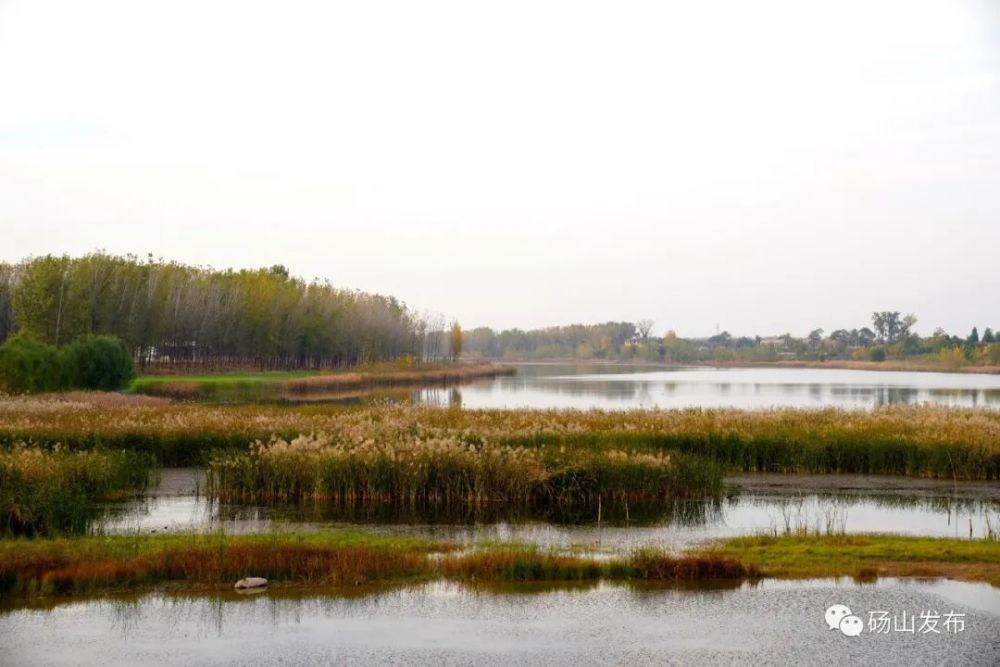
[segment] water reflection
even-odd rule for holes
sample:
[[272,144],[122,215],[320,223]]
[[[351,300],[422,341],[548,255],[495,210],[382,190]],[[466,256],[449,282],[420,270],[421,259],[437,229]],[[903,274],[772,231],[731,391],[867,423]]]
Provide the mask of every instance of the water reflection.
[[823,407],[872,408],[888,405],[925,403],[967,407],[1000,407],[1000,376],[950,373],[893,372],[798,368],[780,369],[664,369],[634,368],[625,372],[614,366],[567,366],[555,364],[524,364],[516,366],[517,375],[475,381],[458,387],[417,389],[409,393],[408,401],[439,406],[457,406],[469,408],[538,408],[611,409],[709,407],[765,408],[770,407]]
[[112,534],[224,530],[231,533],[259,532],[279,528],[314,530],[336,526],[390,534],[428,537],[466,542],[489,540],[528,542],[555,546],[588,545],[611,549],[651,546],[681,548],[709,539],[761,532],[892,532],[925,536],[978,537],[1000,530],[1000,488],[996,484],[841,475],[815,476],[747,475],[728,479],[728,493],[724,498],[629,506],[604,504],[599,523],[596,507],[534,513],[489,505],[460,511],[404,508],[391,505],[355,505],[323,504],[259,506],[218,503],[197,493],[204,485],[202,472],[195,469],[165,469],[158,485],[134,501],[107,504],[91,529],[93,533]]
[[[987,585],[943,581],[925,582],[887,579],[860,586],[846,579],[789,582],[773,581],[692,588],[678,588],[601,583],[578,586],[476,588],[445,582],[390,589],[282,591],[278,588],[248,600],[229,593],[189,595],[156,594],[8,608],[0,614],[0,636],[4,637],[3,662],[21,665],[48,664],[329,664],[334,662],[469,664],[595,664],[631,663],[728,664],[995,664],[996,637],[1000,635],[1000,590]],[[892,633],[850,641],[827,630],[821,616],[831,600],[846,604],[865,617],[867,610],[954,610],[965,615],[965,632],[927,636]]]

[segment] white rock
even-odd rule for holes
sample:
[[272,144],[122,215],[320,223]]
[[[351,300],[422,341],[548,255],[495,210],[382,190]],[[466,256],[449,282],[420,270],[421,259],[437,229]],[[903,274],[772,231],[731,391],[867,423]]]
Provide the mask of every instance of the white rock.
[[268,584],[268,580],[261,577],[247,577],[236,582],[235,587],[238,590],[250,589],[266,587]]

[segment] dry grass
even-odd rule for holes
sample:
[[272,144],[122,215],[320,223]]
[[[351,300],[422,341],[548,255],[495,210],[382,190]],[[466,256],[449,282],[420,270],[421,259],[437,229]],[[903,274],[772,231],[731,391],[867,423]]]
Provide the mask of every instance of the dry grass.
[[7,450],[0,450],[0,535],[75,532],[84,530],[91,515],[93,500],[117,497],[141,489],[147,483],[150,465],[148,457],[129,452],[45,450],[19,445]]
[[245,576],[259,576],[290,584],[347,585],[420,577],[429,574],[428,552],[447,550],[449,545],[412,540],[395,540],[354,533],[328,533],[307,535],[292,534],[232,537],[213,535],[146,537],[83,538],[51,540],[17,540],[0,543],[0,594],[13,595],[60,594],[135,588],[168,582],[190,585],[228,585]]
[[517,447],[490,444],[479,438],[414,433],[405,422],[381,421],[354,432],[299,437],[289,441],[277,439],[254,445],[249,452],[217,455],[209,464],[209,493],[229,501],[265,503],[328,500],[351,504],[388,503],[403,506],[454,506],[494,503],[518,507],[544,507],[594,504],[598,502],[638,502],[715,494],[721,490],[723,472],[719,466],[675,454],[564,447]]
[[736,470],[767,472],[831,472],[925,476],[955,479],[1000,479],[1000,410],[919,406],[888,407],[869,412],[832,409],[745,411],[730,409],[600,411],[458,410],[423,407],[375,407],[351,410],[328,405],[286,406],[263,405],[221,406],[178,404],[138,405],[123,397],[121,403],[43,398],[0,400],[0,443],[24,442],[58,443],[82,449],[100,446],[150,452],[165,466],[205,462],[213,449],[245,451],[248,443],[276,438],[291,441],[303,434],[322,434],[335,440],[354,440],[389,428],[421,441],[458,439],[465,443],[530,448],[544,447],[655,453],[678,451],[708,457]]

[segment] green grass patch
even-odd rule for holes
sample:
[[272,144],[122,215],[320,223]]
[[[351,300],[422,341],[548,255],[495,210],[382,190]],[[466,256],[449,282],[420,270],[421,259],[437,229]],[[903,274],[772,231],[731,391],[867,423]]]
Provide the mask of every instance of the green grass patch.
[[710,552],[733,558],[758,568],[766,576],[788,578],[847,576],[862,579],[884,576],[909,576],[948,577],[989,582],[1000,587],[1000,542],[986,539],[972,540],[884,535],[794,535],[790,536],[753,536],[728,539]]
[[384,363],[368,365],[341,370],[305,371],[244,372],[141,376],[130,384],[130,392],[184,399],[235,402],[251,402],[281,400],[319,393],[331,393],[369,387],[409,385],[458,382],[479,378],[513,373],[513,369],[489,364],[469,364],[447,363],[419,364]]
[[137,391],[150,385],[174,382],[222,383],[257,382],[270,382],[319,375],[320,371],[274,371],[231,373],[172,374],[168,375],[142,375],[133,379],[129,386],[130,390]]

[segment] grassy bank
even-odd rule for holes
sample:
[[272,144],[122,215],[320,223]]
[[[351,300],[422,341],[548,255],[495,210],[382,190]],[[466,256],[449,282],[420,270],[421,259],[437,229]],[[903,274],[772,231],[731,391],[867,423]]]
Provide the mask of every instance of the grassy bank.
[[448,384],[501,375],[513,374],[513,368],[487,364],[425,364],[405,367],[398,364],[365,367],[359,370],[331,372],[292,371],[286,372],[232,373],[185,375],[155,375],[139,377],[132,382],[130,389],[137,393],[173,398],[224,401],[262,401],[347,391],[352,389],[430,384]]
[[760,537],[729,539],[715,548],[676,555],[652,549],[602,558],[549,551],[526,545],[485,545],[461,551],[456,544],[342,531],[330,531],[311,534],[138,536],[0,540],[0,598],[142,590],[163,586],[175,590],[230,589],[235,581],[246,576],[263,576],[279,587],[357,586],[407,583],[443,579],[484,585],[517,582],[723,582],[769,577],[781,578],[852,577],[865,580],[881,577],[947,577],[1000,584],[1000,544],[994,541],[921,538],[876,535],[866,536]]
[[141,589],[163,584],[175,587],[231,588],[237,579],[247,576],[263,576],[278,585],[321,586],[390,583],[431,580],[437,578],[483,582],[632,580],[655,581],[688,581],[712,579],[741,579],[755,572],[730,559],[709,554],[673,556],[653,551],[643,551],[617,558],[605,559],[561,555],[525,546],[491,546],[460,553],[454,544],[336,531],[320,533],[235,536],[215,535],[88,537],[56,539],[10,540],[0,542],[0,597],[23,597]]
[[92,515],[94,500],[117,498],[143,488],[148,481],[150,465],[149,457],[131,452],[45,450],[18,445],[8,450],[0,450],[0,536],[83,532]]
[[[206,462],[214,450],[246,451],[250,443],[278,438],[290,442],[302,434],[324,434],[335,441],[362,441],[372,438],[385,447],[414,440],[458,440],[466,444],[532,448],[653,453],[679,452],[712,459],[732,470],[752,472],[885,474],[980,480],[1000,479],[1000,410],[920,406],[888,407],[869,412],[827,409],[749,411],[721,409],[603,411],[461,410],[420,407],[343,408],[325,405],[286,406],[266,405],[220,406],[166,403],[159,399],[111,395],[95,394],[92,400],[78,394],[71,398],[21,398],[0,400],[0,445],[24,440],[43,444],[60,443],[75,449],[103,447],[152,453],[163,465],[188,465]],[[397,434],[390,440],[379,440],[388,428]]]
[[751,536],[725,540],[714,553],[737,560],[759,570],[764,576],[782,578],[802,578],[844,576],[865,579],[890,576],[913,577],[942,577],[987,582],[1000,587],[1000,541],[913,537],[886,535],[795,535],[791,536]]

